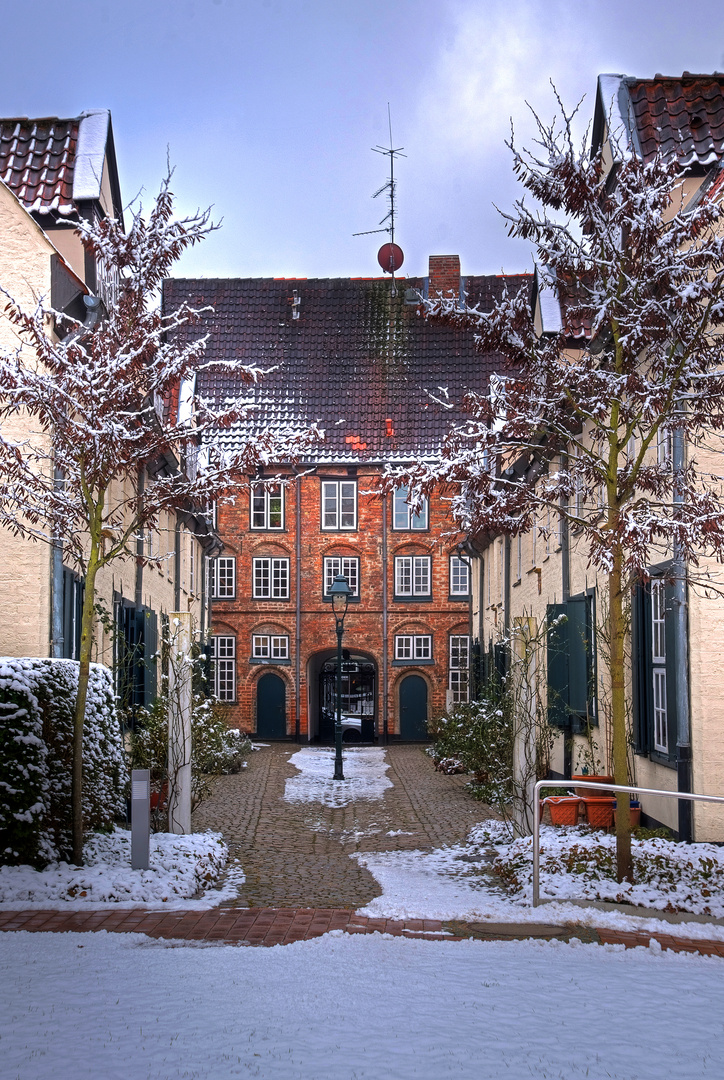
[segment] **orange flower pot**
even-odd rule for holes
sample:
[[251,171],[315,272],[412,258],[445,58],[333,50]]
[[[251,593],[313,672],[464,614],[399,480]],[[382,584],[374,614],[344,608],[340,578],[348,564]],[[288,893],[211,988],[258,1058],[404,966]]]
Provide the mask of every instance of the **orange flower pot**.
[[[613,776],[579,774],[572,777],[573,781],[584,781],[599,784],[613,784],[615,780]],[[594,789],[590,788],[574,788],[576,794],[582,797],[586,797],[593,796],[598,797]],[[611,791],[601,789],[600,795],[608,797],[612,795]]]
[[595,797],[584,796],[582,799],[586,815],[588,825],[593,828],[603,828],[608,829],[613,825],[614,805],[615,799],[612,797]]
[[[632,806],[630,809],[630,824],[632,830],[640,827],[641,808]],[[614,826],[616,822],[616,810],[614,810]]]
[[576,825],[578,821],[579,808],[581,799],[576,796],[553,796],[548,798],[544,801],[549,807],[551,818],[552,825]]

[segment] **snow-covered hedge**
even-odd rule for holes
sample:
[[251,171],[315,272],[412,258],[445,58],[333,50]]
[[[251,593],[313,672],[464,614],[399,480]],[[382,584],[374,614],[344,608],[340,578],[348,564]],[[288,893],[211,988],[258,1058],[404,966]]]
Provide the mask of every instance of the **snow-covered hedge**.
[[[13,658],[0,658],[0,862],[39,865],[71,855],[71,775],[73,712],[77,689],[78,663],[68,660]],[[110,829],[115,818],[124,812],[127,777],[120,725],[116,715],[111,671],[100,665],[92,663],[88,689],[83,752],[84,766],[83,801],[84,828],[96,830]]]

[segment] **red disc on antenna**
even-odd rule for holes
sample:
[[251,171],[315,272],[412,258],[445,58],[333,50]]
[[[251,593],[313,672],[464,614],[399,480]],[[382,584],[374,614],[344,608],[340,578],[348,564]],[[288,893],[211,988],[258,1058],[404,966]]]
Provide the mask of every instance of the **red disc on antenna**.
[[385,273],[393,273],[400,269],[404,260],[404,255],[400,247],[393,243],[386,243],[379,249],[378,256],[378,262]]

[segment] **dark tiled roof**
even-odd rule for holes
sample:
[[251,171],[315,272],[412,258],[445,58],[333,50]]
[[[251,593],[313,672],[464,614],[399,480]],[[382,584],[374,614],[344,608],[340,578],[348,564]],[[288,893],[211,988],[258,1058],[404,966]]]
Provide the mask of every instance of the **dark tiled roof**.
[[[416,306],[404,305],[405,288],[424,289],[424,279],[404,279],[396,299],[391,297],[389,279],[279,279],[171,280],[164,283],[164,304],[168,311],[184,300],[196,307],[211,305],[216,310],[191,332],[209,333],[207,356],[211,361],[238,361],[271,370],[252,393],[260,409],[241,428],[229,433],[230,443],[242,434],[272,427],[297,429],[318,420],[326,435],[314,460],[405,460],[434,451],[459,413],[432,402],[427,390],[441,396],[445,387],[452,402],[459,402],[466,389],[486,392],[490,373],[503,367],[496,355],[477,352],[472,333],[423,319]],[[507,289],[514,293],[533,282],[530,275],[465,277],[467,300],[488,309]],[[205,374],[200,379],[199,391],[217,402],[239,392],[239,385],[230,374]]]
[[665,155],[676,155],[684,166],[709,166],[722,158],[724,151],[724,75],[694,75],[686,72],[680,77],[665,77],[657,74],[653,79],[626,79],[643,158],[648,161],[659,151]]
[[55,212],[67,214],[73,211],[73,172],[80,119],[61,120],[56,118],[37,119],[0,119],[0,178],[12,191],[29,212]]

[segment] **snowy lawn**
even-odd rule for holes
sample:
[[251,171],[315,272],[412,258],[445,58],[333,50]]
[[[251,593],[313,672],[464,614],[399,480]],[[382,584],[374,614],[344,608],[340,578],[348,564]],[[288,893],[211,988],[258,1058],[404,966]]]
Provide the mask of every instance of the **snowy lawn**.
[[174,945],[137,934],[0,934],[0,1009],[4,1076],[9,1080],[203,1080],[249,1077],[278,1080],[441,1080],[445,1078],[571,1080],[643,1080],[720,1078],[724,1015],[724,960],[643,949],[547,942],[434,942],[341,934],[274,948]]
[[[575,923],[591,926],[671,932],[672,926],[660,919],[632,917],[620,912],[577,907],[566,900],[598,897],[603,875],[600,866],[610,866],[615,838],[581,829],[542,828],[542,897],[555,897],[554,902],[532,908],[532,838],[512,841],[504,823],[491,820],[473,827],[466,843],[425,851],[400,851],[351,854],[377,879],[382,893],[359,911],[363,915],[404,919],[419,918],[516,923],[544,922],[551,924]],[[621,899],[663,911],[675,896],[682,909],[687,896],[691,908],[709,906],[713,915],[724,910],[724,850],[708,845],[679,845],[661,841],[644,841],[637,859],[647,857],[649,885],[618,887],[613,880],[604,882],[600,896],[604,899]],[[708,923],[678,923],[674,932],[682,937],[724,939],[724,926]],[[702,889],[711,894],[696,901],[696,890]],[[671,877],[679,884],[673,889]],[[568,861],[573,870],[564,870]]]
[[303,748],[292,756],[289,761],[300,771],[297,775],[286,780],[284,799],[289,802],[316,802],[331,807],[341,807],[358,800],[372,800],[381,799],[387,789],[393,786],[385,774],[389,767],[385,762],[385,750],[380,748],[357,748],[344,750],[344,782],[333,780],[335,751],[329,748]]
[[[631,840],[635,884],[616,883],[616,837],[612,835],[578,826],[564,827],[542,826],[540,840],[541,862],[540,897],[558,899],[581,898],[628,903],[647,908],[724,917],[724,848],[709,844],[684,844],[661,839]],[[507,844],[497,845],[499,854],[494,867],[512,894],[532,900],[532,837],[526,837]]]
[[160,833],[150,836],[150,868],[146,871],[131,869],[131,833],[117,828],[112,834],[94,834],[87,837],[84,849],[86,866],[79,868],[63,862],[51,864],[40,872],[28,866],[0,866],[0,904],[4,909],[42,907],[78,908],[110,904],[126,906],[146,905],[183,908],[216,906],[229,893],[235,897],[236,890],[231,883],[221,892],[217,889],[206,899],[189,901],[198,891],[212,887],[227,863],[228,849],[219,833],[192,834],[184,836]]

